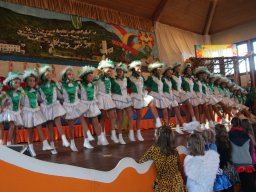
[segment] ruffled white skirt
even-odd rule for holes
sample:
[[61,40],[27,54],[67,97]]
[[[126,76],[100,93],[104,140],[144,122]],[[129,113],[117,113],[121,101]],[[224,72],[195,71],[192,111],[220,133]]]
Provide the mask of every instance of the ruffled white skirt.
[[77,101],[77,102],[70,104],[72,103],[65,103],[64,101],[63,106],[66,112],[65,119],[70,120],[79,118],[80,116],[84,114],[87,110],[87,106],[84,105],[81,101]]
[[152,96],[148,95],[144,95],[142,99],[135,97],[130,98],[132,99],[133,108],[136,109],[141,109],[148,106],[154,99]]
[[115,94],[116,95],[112,95],[112,98],[114,102],[117,109],[124,109],[132,106],[132,102],[130,97],[129,95],[125,96],[121,96],[120,94],[120,96]]
[[16,112],[8,109],[6,109],[3,114],[3,121],[8,122],[15,122],[13,123],[17,126],[23,126],[23,121],[21,117],[21,112],[19,111]]
[[33,128],[46,122],[46,120],[42,112],[39,107],[35,109],[24,107],[21,113],[21,116],[23,120],[23,123],[25,128]]
[[176,107],[180,106],[179,105],[177,101],[175,96],[173,94],[165,93],[164,94],[165,98],[167,99],[169,104],[169,108]]
[[64,116],[66,113],[65,109],[63,107],[59,102],[60,101],[55,101],[55,102],[49,105],[41,104],[41,109],[47,121],[50,121],[55,119],[55,118]]
[[155,102],[156,108],[160,109],[164,109],[169,107],[170,105],[169,101],[164,97],[165,96],[154,92],[150,92],[150,95],[154,98]]
[[114,101],[113,102],[112,98],[110,94],[99,93],[97,96],[97,104],[100,110],[107,110],[112,109],[116,107]]
[[85,107],[86,111],[84,114],[84,117],[90,118],[99,116],[101,113],[101,112],[96,102],[97,101],[85,101],[81,100],[81,104],[82,102]]
[[214,96],[215,95],[209,95],[210,100],[209,98],[209,104],[211,105],[215,105],[220,102],[220,99],[219,98]]

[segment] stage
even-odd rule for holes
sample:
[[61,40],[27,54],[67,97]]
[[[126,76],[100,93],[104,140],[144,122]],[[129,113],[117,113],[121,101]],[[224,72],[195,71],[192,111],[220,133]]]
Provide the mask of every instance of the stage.
[[[126,145],[114,144],[111,140],[109,136],[107,136],[108,142],[109,140],[110,145],[106,146],[98,146],[96,141],[91,142],[95,148],[93,149],[87,149],[83,147],[83,138],[79,138],[75,139],[76,145],[79,151],[77,152],[73,152],[68,148],[62,147],[62,142],[59,140],[55,142],[57,148],[58,154],[53,156],[49,151],[42,151],[41,149],[42,145],[41,142],[37,142],[34,144],[37,155],[36,158],[42,160],[56,163],[67,164],[86,168],[95,169],[103,171],[108,171],[114,168],[122,158],[126,157],[130,157],[134,159],[134,160],[138,162],[140,158],[144,153],[154,142],[154,130],[152,129],[142,131],[143,136],[146,141],[140,142],[139,141],[133,142],[129,141],[127,133],[124,134],[124,139],[127,143]],[[176,135],[176,145],[185,144],[186,136],[182,135]]]

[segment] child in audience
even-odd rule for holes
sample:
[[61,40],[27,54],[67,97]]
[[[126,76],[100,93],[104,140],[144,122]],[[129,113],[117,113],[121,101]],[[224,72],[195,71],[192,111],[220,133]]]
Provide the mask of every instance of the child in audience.
[[217,151],[217,147],[215,143],[215,135],[214,131],[210,129],[207,129],[203,131],[202,134],[203,137],[205,142],[205,148],[206,152],[208,150],[212,150]]
[[175,139],[171,129],[167,126],[163,126],[157,130],[157,137],[156,144],[152,145],[150,148],[143,156],[140,160],[140,164],[149,160],[153,160],[156,167],[157,176],[154,185],[154,190],[160,192],[185,192],[185,188],[182,177],[181,172],[181,167],[179,155],[177,151],[174,146]]
[[185,173],[187,177],[187,186],[188,192],[211,192],[213,191],[214,183],[219,166],[219,156],[217,152],[213,150],[211,150],[205,151],[205,143],[203,138],[200,134],[196,133],[191,135],[190,136],[188,140],[188,146],[190,154],[186,156],[184,163],[184,167]]
[[238,173],[241,181],[241,188],[243,192],[250,192],[255,191],[254,182],[254,168],[252,164],[251,149],[252,144],[251,140],[249,136],[244,130],[242,127],[242,125],[241,121],[238,117],[234,117],[231,121],[232,127],[229,133],[229,138],[231,142],[232,149],[231,158]]

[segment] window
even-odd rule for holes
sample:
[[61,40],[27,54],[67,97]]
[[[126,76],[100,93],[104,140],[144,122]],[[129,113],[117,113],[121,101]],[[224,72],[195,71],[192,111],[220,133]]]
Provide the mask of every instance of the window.
[[[247,58],[248,59],[243,60],[245,59],[239,61],[239,69],[240,73],[242,73],[249,72],[250,70],[249,59]],[[238,56],[244,56],[248,54],[248,47],[247,43],[242,43],[237,45]]]

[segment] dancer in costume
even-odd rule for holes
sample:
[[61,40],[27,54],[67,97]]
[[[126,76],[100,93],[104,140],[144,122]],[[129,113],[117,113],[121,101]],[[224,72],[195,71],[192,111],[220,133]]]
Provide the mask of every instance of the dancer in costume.
[[168,118],[170,115],[172,110],[174,110],[176,118],[176,132],[180,134],[183,134],[183,132],[181,129],[181,127],[185,128],[183,129],[190,132],[193,131],[193,127],[191,127],[191,124],[185,123],[180,113],[180,108],[175,96],[173,95],[171,78],[173,74],[173,70],[171,66],[166,64],[163,70],[163,78],[162,76],[163,88],[164,96],[168,99],[169,103],[168,112]]
[[133,117],[132,104],[130,96],[128,95],[127,88],[127,78],[123,74],[128,72],[128,70],[126,64],[122,63],[118,63],[116,67],[116,74],[117,74],[115,78],[111,78],[112,92],[112,98],[115,104],[116,108],[117,115],[118,121],[118,137],[120,144],[126,144],[123,138],[122,134],[122,130],[125,117],[127,114],[128,120],[129,137],[130,141],[135,141],[133,126]]
[[114,68],[114,62],[110,60],[106,59],[107,60],[103,60],[99,63],[98,68],[99,69],[101,74],[100,74],[99,78],[94,82],[96,82],[97,94],[97,103],[100,109],[102,114],[101,123],[102,127],[104,127],[104,122],[107,118],[108,117],[110,121],[111,134],[111,138],[114,143],[119,143],[119,140],[117,139],[115,127],[116,125],[116,114],[115,108],[116,108],[115,104],[112,99],[111,94],[111,82],[110,78],[112,75],[112,71]]
[[213,122],[214,120],[210,114],[210,112],[208,106],[209,98],[207,94],[207,88],[205,82],[204,84],[204,80],[207,78],[207,74],[211,74],[210,73],[206,67],[199,67],[194,70],[194,71],[197,81],[194,85],[194,91],[195,91],[197,96],[200,100],[199,111],[200,117],[201,129],[204,130],[205,128],[205,120],[207,119],[209,123],[209,127],[214,128],[214,126],[215,126]]
[[109,144],[106,138],[104,133],[102,131],[100,124],[98,120],[98,117],[101,113],[99,108],[96,102],[96,87],[95,82],[93,82],[94,77],[93,76],[93,72],[96,68],[89,66],[84,66],[83,68],[79,70],[78,75],[78,76],[81,80],[80,85],[80,89],[81,101],[85,107],[86,113],[85,111],[84,117],[87,118],[91,118],[92,120],[93,127],[97,136],[98,140],[98,145],[102,145],[104,146]]
[[[173,91],[174,96],[178,103],[185,105],[185,106],[190,114],[190,115],[192,118],[192,122],[194,122],[192,127],[194,128],[192,129],[199,127],[199,123],[196,118],[195,115],[190,99],[191,99],[191,94],[184,94],[187,92],[182,89],[182,79],[181,74],[182,70],[181,65],[180,63],[176,63],[173,65],[173,69],[174,75],[171,76],[171,80]],[[190,132],[192,131],[191,129]]]
[[71,66],[67,66],[69,67],[64,68],[62,72],[61,73],[62,82],[61,87],[61,91],[64,101],[63,106],[66,111],[65,119],[68,121],[70,137],[70,147],[72,151],[78,151],[78,150],[75,144],[74,135],[74,123],[76,119],[80,119],[79,120],[81,124],[84,137],[84,142],[83,146],[86,148],[93,148],[93,147],[90,143],[88,137],[87,139],[88,126],[86,121],[85,120],[84,115],[87,110],[87,106],[78,98],[78,94],[80,89],[80,82],[75,80],[75,77],[73,69]]
[[37,128],[38,132],[40,138],[43,143],[43,147],[42,150],[53,150],[53,148],[51,147],[46,139],[44,134],[42,130],[42,124],[46,122],[46,120],[44,116],[41,111],[40,107],[38,104],[39,95],[39,91],[36,87],[36,86],[38,79],[38,74],[37,70],[31,68],[27,68],[29,69],[26,69],[23,75],[23,79],[25,83],[24,92],[22,96],[21,102],[22,108],[21,116],[23,120],[24,126],[24,128],[28,129],[28,145],[31,152],[32,156],[36,156],[36,152],[34,151],[33,142],[33,138],[34,128]]
[[129,64],[129,69],[131,70],[132,74],[128,79],[128,88],[131,88],[131,94],[130,94],[132,101],[133,105],[133,109],[135,110],[137,115],[136,126],[137,133],[136,134],[138,140],[140,141],[144,141],[144,139],[141,134],[141,128],[142,110],[143,108],[148,106],[153,114],[155,121],[155,127],[157,128],[161,127],[162,124],[158,115],[158,113],[156,109],[154,99],[152,96],[148,95],[145,89],[144,84],[144,80],[142,76],[141,75],[141,65],[142,65],[141,61],[137,60],[135,60]]
[[54,140],[54,135],[53,124],[54,122],[56,126],[61,137],[63,146],[67,147],[71,146],[67,139],[63,130],[61,122],[61,117],[62,117],[66,114],[65,110],[58,100],[57,99],[57,89],[61,90],[60,89],[60,86],[55,82],[52,79],[52,69],[50,66],[46,65],[44,66],[39,68],[39,80],[40,78],[41,82],[39,85],[39,89],[42,102],[41,105],[41,109],[46,119],[48,127],[48,133],[51,146],[55,150],[51,150],[52,154],[57,154],[57,150],[55,149]]
[[5,85],[8,85],[9,89],[9,90],[3,93],[2,96],[2,102],[6,106],[5,110],[3,114],[3,121],[8,122],[9,124],[9,129],[7,141],[7,145],[11,145],[12,143],[12,139],[14,139],[14,143],[16,143],[16,138],[17,128],[23,126],[23,121],[21,117],[21,112],[20,103],[22,95],[24,95],[24,91],[23,90],[20,86],[20,84],[22,80],[22,74],[19,72],[9,72],[4,82]]

